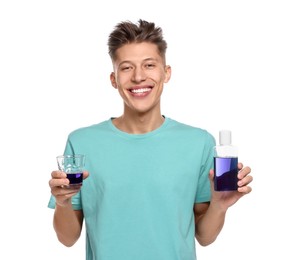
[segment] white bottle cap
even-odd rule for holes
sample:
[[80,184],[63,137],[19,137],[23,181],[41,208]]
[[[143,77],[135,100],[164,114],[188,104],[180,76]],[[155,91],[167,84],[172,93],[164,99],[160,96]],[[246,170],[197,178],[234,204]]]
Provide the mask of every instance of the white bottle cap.
[[231,131],[229,130],[222,130],[220,131],[219,132],[219,141],[220,145],[231,145]]

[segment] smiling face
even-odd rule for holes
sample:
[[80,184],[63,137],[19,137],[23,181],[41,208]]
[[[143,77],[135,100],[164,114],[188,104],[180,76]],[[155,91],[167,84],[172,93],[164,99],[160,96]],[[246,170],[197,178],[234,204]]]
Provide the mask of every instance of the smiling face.
[[147,113],[151,111],[158,111],[160,114],[160,99],[163,89],[164,83],[168,82],[170,78],[171,72],[170,66],[166,66],[164,59],[160,56],[156,45],[148,42],[141,43],[135,43],[127,44],[116,50],[116,58],[113,62],[114,73],[113,71],[110,76],[112,86],[118,90],[124,102],[124,112]]

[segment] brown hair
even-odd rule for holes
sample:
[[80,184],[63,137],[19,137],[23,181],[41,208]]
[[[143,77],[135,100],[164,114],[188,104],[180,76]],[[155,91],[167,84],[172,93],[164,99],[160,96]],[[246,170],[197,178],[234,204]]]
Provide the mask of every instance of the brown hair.
[[138,43],[147,42],[155,44],[157,47],[160,55],[165,62],[165,55],[167,47],[167,43],[163,38],[163,33],[161,27],[156,27],[154,23],[145,21],[140,19],[137,25],[129,21],[118,23],[112,32],[109,36],[108,41],[108,52],[112,60],[116,60],[116,51],[121,47],[127,44],[134,43]]

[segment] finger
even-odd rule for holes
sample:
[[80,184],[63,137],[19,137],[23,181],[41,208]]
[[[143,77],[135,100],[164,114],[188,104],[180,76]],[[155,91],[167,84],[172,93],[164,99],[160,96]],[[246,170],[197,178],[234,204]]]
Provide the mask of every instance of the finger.
[[89,172],[87,171],[83,171],[83,179],[84,179],[88,178],[89,174]]
[[66,173],[65,173],[61,171],[54,171],[51,173],[51,177],[54,178],[58,178],[58,179],[62,178],[66,178]]
[[73,187],[66,185],[67,186],[63,185],[61,186],[56,186],[52,188],[51,187],[51,192],[53,196],[60,199],[60,200],[64,200],[65,199],[61,197],[64,196],[66,199],[74,195],[79,191],[79,187]]
[[242,179],[246,176],[251,173],[251,168],[247,166],[243,168],[239,171],[238,176],[239,179]]
[[248,175],[246,176],[242,179],[238,181],[238,186],[240,187],[245,186],[252,182],[253,178],[251,175]]
[[53,178],[55,179],[50,179],[49,181],[49,185],[51,188],[55,187],[59,187],[63,185],[64,186],[69,185],[69,180],[66,178],[57,179]]
[[238,190],[238,192],[245,194],[243,195],[250,193],[252,190],[253,189],[249,186],[242,186],[244,187],[239,187]]
[[214,171],[212,168],[209,172],[209,176],[210,186],[211,191],[215,190],[214,189]]
[[213,181],[214,177],[214,171],[212,168],[209,172],[209,177],[210,181]]
[[73,185],[67,184],[69,185],[61,185],[60,188],[65,189],[69,191],[73,191],[75,192],[80,190],[82,186],[83,185]]
[[243,165],[240,161],[238,164],[238,168],[240,171],[243,167]]

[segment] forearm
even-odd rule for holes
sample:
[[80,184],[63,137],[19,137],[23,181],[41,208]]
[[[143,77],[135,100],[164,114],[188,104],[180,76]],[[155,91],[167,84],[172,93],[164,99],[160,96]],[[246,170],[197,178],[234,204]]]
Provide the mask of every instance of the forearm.
[[206,246],[214,242],[221,231],[223,227],[224,224],[226,211],[222,209],[221,209],[215,204],[210,204],[205,214],[200,217],[199,218],[195,226],[195,236],[197,240],[202,246]]
[[82,227],[82,214],[81,212],[77,212],[73,210],[71,204],[70,204],[66,206],[61,206],[57,204],[56,205],[53,223],[55,231],[60,242],[66,246],[70,247],[71,246],[77,241],[80,236]]

